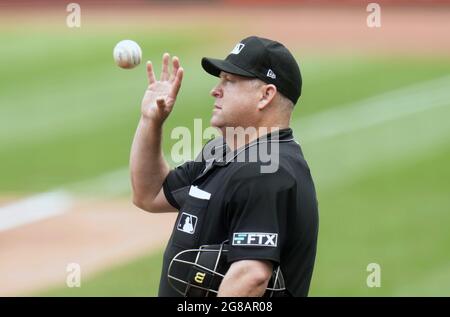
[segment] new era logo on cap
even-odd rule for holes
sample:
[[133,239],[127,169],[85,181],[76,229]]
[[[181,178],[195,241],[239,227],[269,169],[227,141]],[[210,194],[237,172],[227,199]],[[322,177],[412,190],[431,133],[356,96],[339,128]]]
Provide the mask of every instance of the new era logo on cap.
[[243,48],[244,48],[245,44],[239,43],[238,43],[230,53],[231,54],[236,54],[236,55],[240,53]]
[[270,69],[269,69],[266,76],[272,78],[272,79],[276,79],[276,74]]

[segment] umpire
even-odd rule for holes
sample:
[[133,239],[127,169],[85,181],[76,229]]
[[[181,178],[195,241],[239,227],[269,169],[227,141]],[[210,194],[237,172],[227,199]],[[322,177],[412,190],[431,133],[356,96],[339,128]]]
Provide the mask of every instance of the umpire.
[[[183,76],[183,70],[177,57],[172,58],[172,71],[169,72],[169,54],[164,54],[160,80],[156,79],[151,62],[147,62],[148,86],[141,105],[141,116],[131,149],[130,166],[134,205],[151,213],[178,212],[178,216],[165,252],[158,296],[180,296],[169,284],[167,276],[170,261],[181,251],[228,240],[229,248],[227,259],[230,265],[218,288],[218,296],[263,296],[275,267],[280,267],[285,282],[287,294],[293,296],[307,296],[314,267],[318,229],[318,207],[314,185],[308,165],[289,125],[293,109],[301,93],[302,80],[298,64],[286,47],[273,40],[252,36],[241,40],[224,60],[203,57],[201,64],[206,72],[220,79],[211,92],[214,102],[210,124],[221,132],[221,136],[209,142],[197,158],[171,170],[164,159],[161,148],[163,123],[173,109]],[[276,168],[267,170],[267,155],[262,156],[263,145],[270,149],[270,164]]]

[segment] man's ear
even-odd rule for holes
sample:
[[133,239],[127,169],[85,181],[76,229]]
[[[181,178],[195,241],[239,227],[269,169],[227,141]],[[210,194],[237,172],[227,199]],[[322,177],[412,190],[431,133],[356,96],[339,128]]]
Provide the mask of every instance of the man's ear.
[[266,84],[268,85],[263,85],[261,88],[261,97],[258,104],[258,110],[262,110],[268,106],[271,102],[275,96],[277,92],[277,89],[275,85],[271,84]]

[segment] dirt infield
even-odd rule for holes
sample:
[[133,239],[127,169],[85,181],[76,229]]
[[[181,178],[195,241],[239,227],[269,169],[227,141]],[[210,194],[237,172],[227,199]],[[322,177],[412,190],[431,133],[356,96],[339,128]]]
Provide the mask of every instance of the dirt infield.
[[[450,31],[450,6],[381,6],[381,28],[371,28],[367,26],[367,18],[369,14],[366,10],[366,4],[347,6],[322,6],[318,5],[300,6],[271,6],[267,7],[245,6],[238,7],[219,5],[204,6],[196,4],[184,5],[180,4],[163,6],[152,4],[138,7],[134,6],[124,7],[116,3],[109,5],[82,5],[81,26],[82,30],[103,31],[110,32],[115,29],[120,32],[135,30],[164,33],[165,31],[194,28],[199,32],[215,34],[227,44],[245,36],[254,34],[279,40],[289,47],[297,49],[301,52],[310,51],[323,54],[334,52],[392,53],[411,54],[448,54],[450,50],[450,42],[447,38]],[[65,19],[67,13],[64,5],[48,8],[47,14],[36,14],[35,9],[22,8],[20,12],[12,11],[6,7],[0,13],[0,23],[3,28],[19,28],[24,31],[29,27],[36,29],[66,30]]]
[[133,207],[129,201],[116,199],[106,202],[90,200],[78,201],[68,213],[8,230],[0,233],[0,275],[1,281],[0,296],[10,296],[19,295],[54,284],[63,285],[67,276],[66,269],[68,264],[74,262],[80,264],[82,270],[83,278],[108,266],[125,262],[142,254],[161,247],[168,239],[176,214],[150,214]]

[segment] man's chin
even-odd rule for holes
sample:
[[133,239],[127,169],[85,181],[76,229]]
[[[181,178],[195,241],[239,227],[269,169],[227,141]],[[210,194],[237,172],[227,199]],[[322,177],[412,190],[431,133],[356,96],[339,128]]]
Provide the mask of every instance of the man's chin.
[[210,125],[215,128],[221,129],[223,127],[224,127],[223,121],[222,123],[221,120],[217,120],[219,119],[213,116],[210,120]]

